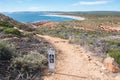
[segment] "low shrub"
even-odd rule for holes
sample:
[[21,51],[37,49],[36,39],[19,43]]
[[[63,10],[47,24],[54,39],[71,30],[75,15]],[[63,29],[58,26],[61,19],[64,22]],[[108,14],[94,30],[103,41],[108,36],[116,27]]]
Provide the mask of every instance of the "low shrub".
[[32,53],[18,57],[13,59],[12,62],[12,66],[17,69],[23,72],[34,72],[36,70],[40,70],[44,68],[45,68],[45,64],[47,63],[47,58],[43,55],[39,53],[35,52],[37,53],[33,52],[35,53]]
[[120,46],[120,42],[118,41],[107,41],[107,43],[109,43],[111,45],[115,45]]
[[20,31],[16,29],[12,28],[8,28],[3,31],[5,34],[12,34],[20,36],[22,35]]
[[117,49],[111,49],[111,51],[110,49],[108,53],[109,55],[109,56],[113,57],[119,65],[120,63],[120,51]]
[[[53,36],[65,39],[69,39],[69,43],[71,43],[75,44],[80,45],[86,48],[87,51],[91,51],[93,54],[94,55],[102,57],[106,56],[106,54],[107,54],[109,50],[114,48],[116,49],[120,49],[120,43],[118,39],[111,40],[109,37],[111,36],[115,36],[120,34],[120,33],[114,32],[109,32],[103,31],[98,28],[98,26],[99,24],[100,26],[100,22],[98,25],[95,25],[94,24],[96,23],[96,19],[94,23],[94,21],[92,21],[92,25],[87,24],[89,23],[91,24],[89,20],[87,21],[77,22],[72,21],[70,22],[64,22],[64,24],[61,24],[61,23],[57,26],[52,27],[54,28],[48,27],[41,27],[40,29],[36,30],[36,33],[40,34]],[[93,31],[90,30],[91,31],[87,30],[83,30],[85,27],[86,29],[88,25],[89,27],[88,26],[88,30],[90,26],[93,28],[94,28]],[[81,23],[83,22],[83,24]],[[91,26],[95,26],[93,27]],[[95,29],[95,32],[94,30]]]
[[32,52],[32,53],[24,55],[22,55],[18,57],[12,59],[11,64],[9,69],[10,73],[11,73],[13,74],[9,74],[9,80],[37,80],[34,78],[39,77],[40,80],[41,76],[43,73],[42,73],[45,67],[46,67],[47,59],[45,56],[37,52]]
[[10,48],[10,46],[9,46],[3,42],[0,42],[0,60],[10,60],[11,58],[16,56],[15,51],[14,49]]
[[5,28],[0,26],[0,32],[2,32]]
[[35,35],[35,32],[24,32],[24,36],[31,37]]
[[13,25],[12,25],[6,21],[0,21],[0,26],[8,28],[13,28]]

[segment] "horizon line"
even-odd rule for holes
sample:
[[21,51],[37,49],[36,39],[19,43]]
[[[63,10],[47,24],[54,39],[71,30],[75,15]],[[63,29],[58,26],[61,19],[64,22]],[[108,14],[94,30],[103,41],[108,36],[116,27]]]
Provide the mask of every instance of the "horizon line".
[[11,12],[11,13],[14,12],[120,12],[120,11],[114,10],[94,10],[88,11],[90,10],[86,11],[51,11],[45,10],[47,11],[1,11],[0,13]]

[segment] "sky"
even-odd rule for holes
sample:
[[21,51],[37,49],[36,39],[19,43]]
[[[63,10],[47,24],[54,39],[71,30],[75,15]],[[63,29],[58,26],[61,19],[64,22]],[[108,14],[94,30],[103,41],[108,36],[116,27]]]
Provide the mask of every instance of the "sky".
[[120,11],[120,0],[1,0],[0,3],[0,12],[9,12],[24,11]]

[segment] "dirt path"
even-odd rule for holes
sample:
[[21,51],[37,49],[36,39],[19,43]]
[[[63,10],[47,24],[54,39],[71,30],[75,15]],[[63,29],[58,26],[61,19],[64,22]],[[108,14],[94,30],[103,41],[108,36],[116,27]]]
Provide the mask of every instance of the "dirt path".
[[44,38],[53,45],[56,49],[60,50],[60,53],[57,54],[56,67],[55,73],[51,74],[53,75],[45,76],[44,75],[43,80],[113,80],[110,76],[103,73],[102,70],[102,64],[94,58],[87,55],[83,49],[79,46],[74,45],[72,44],[68,44],[70,43],[66,40],[65,40],[58,38],[48,36],[36,35],[43,38]]

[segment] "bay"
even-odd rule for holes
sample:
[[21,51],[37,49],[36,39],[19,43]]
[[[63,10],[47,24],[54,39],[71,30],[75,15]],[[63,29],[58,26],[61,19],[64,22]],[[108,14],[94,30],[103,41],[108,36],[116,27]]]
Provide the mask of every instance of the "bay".
[[10,17],[20,22],[36,22],[49,21],[59,22],[66,21],[74,20],[76,19],[69,18],[58,16],[49,16],[48,17],[49,13],[39,12],[15,12],[9,13],[7,12],[3,14],[5,14],[5,15]]

